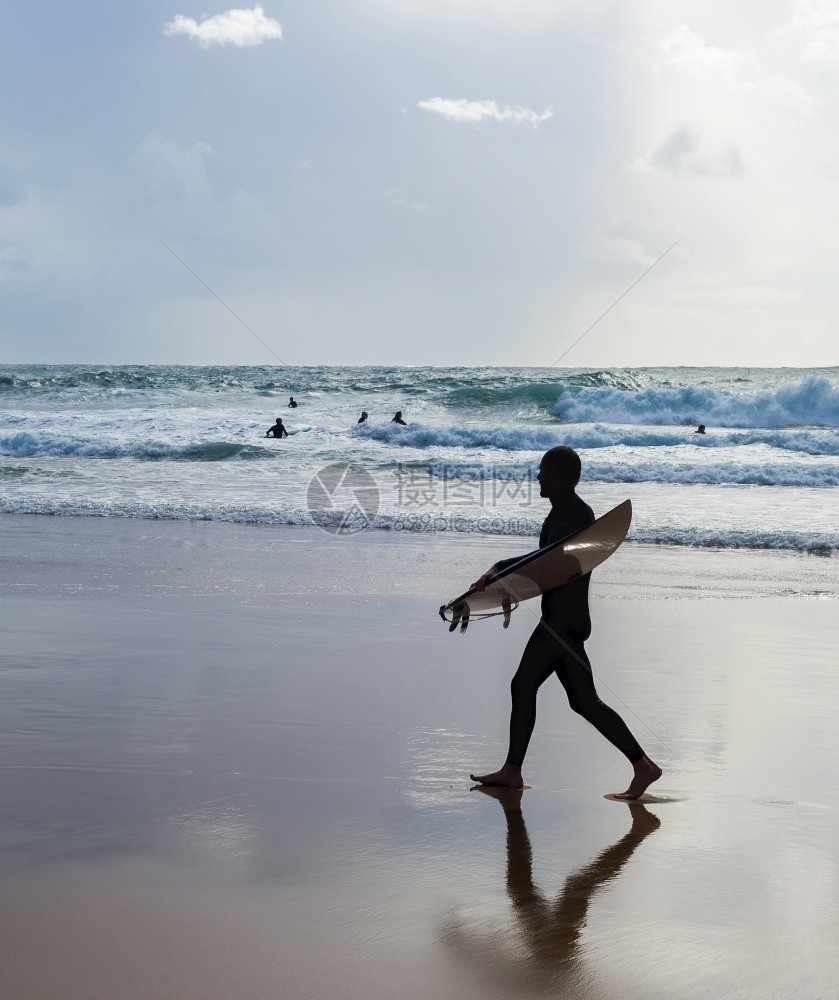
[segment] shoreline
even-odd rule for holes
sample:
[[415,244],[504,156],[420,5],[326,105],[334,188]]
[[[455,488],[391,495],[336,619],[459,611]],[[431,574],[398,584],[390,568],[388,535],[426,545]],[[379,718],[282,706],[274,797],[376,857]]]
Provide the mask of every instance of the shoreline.
[[[104,568],[116,548],[135,567],[143,565],[143,547],[161,543],[171,550],[162,560],[171,568],[178,565],[178,555],[195,547],[208,550],[208,565],[223,573],[225,557],[242,562],[254,576],[255,591],[306,593],[319,587],[319,577],[336,567],[349,576],[336,584],[338,592],[361,594],[426,594],[439,605],[461,591],[497,559],[526,553],[535,547],[536,538],[459,533],[395,532],[370,529],[341,537],[314,525],[286,525],[179,519],[0,513],[0,559],[12,574],[24,572],[33,563],[43,575],[28,585],[37,589],[50,579],[59,590],[66,590],[56,566],[74,559]],[[719,597],[798,596],[808,598],[839,599],[839,562],[823,553],[788,549],[685,546],[627,540],[593,575],[591,598],[595,601],[605,598],[696,599]],[[304,551],[312,566],[302,566],[299,557]],[[118,586],[133,586],[122,579]],[[179,571],[188,572],[189,561]]]

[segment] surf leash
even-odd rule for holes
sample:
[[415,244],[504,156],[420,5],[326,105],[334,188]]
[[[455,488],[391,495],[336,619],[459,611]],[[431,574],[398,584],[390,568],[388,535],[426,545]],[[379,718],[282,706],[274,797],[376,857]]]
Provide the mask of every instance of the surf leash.
[[681,240],[684,234],[682,234],[637,278],[614,301],[579,337],[571,343],[549,367],[549,370],[555,367],[576,346],[624,299],[676,246]]
[[[450,605],[441,605],[438,613],[444,622],[449,623],[449,633],[454,632],[460,625],[460,633],[464,635],[471,620],[479,621],[503,615],[503,628],[509,628],[511,615],[519,606],[520,602],[506,586],[502,583],[509,592],[502,599],[502,609],[498,611],[473,613],[466,601]],[[450,612],[452,617],[448,618],[445,612]]]

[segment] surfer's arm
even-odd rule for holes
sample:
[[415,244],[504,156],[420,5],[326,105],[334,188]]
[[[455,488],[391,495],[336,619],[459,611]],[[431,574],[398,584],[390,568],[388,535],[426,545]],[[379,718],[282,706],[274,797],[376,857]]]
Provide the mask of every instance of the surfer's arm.
[[498,566],[494,565],[477,580],[470,585],[470,589],[473,589],[481,593],[485,588],[488,581],[498,570]]
[[496,563],[471,585],[472,588],[480,592],[484,590],[490,578],[521,560],[524,556],[518,556],[508,559],[500,560]]

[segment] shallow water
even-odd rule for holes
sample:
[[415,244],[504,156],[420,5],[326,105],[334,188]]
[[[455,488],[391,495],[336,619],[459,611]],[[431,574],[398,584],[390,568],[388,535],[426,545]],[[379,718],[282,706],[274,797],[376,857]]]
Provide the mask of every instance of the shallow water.
[[[508,682],[531,624],[523,607],[505,632],[495,620],[449,636],[424,590],[441,573],[439,558],[394,542],[329,548],[316,532],[266,546],[264,530],[218,525],[150,526],[120,522],[32,519],[3,521],[41,531],[43,550],[29,544],[26,556],[3,550],[3,701],[0,737],[0,879],[0,989],[7,996],[393,997],[441,998],[525,995],[591,998],[831,997],[836,979],[839,799],[835,784],[838,630],[835,599],[771,596],[769,566],[718,564],[729,594],[595,600],[591,656],[603,698],[616,707],[667,773],[653,792],[671,800],[634,808],[602,797],[627,782],[626,764],[566,706],[558,683],[544,686],[523,796],[500,801],[470,787],[467,771],[500,763],[504,753]],[[352,589],[341,574],[349,564],[403,585],[396,597]],[[446,550],[445,581],[461,579],[465,564],[491,551],[486,541]],[[283,596],[295,547],[306,552],[299,591]],[[633,559],[666,561],[666,550],[638,547]],[[778,579],[794,580],[788,560],[774,554]],[[822,571],[834,562],[798,556]]]

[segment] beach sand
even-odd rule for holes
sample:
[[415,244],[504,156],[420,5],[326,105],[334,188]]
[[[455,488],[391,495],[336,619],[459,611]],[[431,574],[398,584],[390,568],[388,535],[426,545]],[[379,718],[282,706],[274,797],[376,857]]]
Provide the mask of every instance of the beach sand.
[[602,697],[621,712],[647,751],[666,769],[651,801],[633,807],[604,797],[628,784],[627,762],[569,709],[558,682],[543,687],[523,795],[493,796],[472,788],[468,771],[499,766],[505,754],[509,683],[538,608],[522,605],[505,631],[497,618],[450,636],[436,610],[495,560],[530,548],[522,539],[365,533],[339,539],[314,529],[206,523],[5,515],[0,518],[0,590],[3,598],[0,733],[0,996],[12,1000],[150,998],[458,998],[538,996],[615,1000],[835,997],[838,969],[839,726],[839,562],[795,553],[710,551],[627,545],[594,574],[590,652]]

